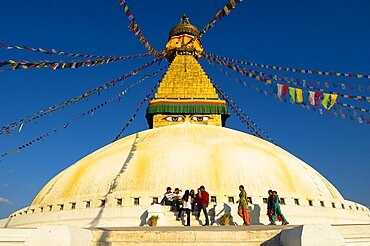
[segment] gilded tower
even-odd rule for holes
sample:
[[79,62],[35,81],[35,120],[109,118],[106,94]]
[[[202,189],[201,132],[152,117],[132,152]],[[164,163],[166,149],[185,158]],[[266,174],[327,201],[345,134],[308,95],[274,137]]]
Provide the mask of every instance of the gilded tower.
[[149,102],[146,115],[150,129],[177,124],[200,124],[218,126],[224,126],[229,113],[224,100],[220,100],[209,78],[197,60],[202,55],[203,49],[200,41],[194,38],[199,34],[199,30],[195,26],[191,25],[187,17],[183,16],[180,20],[180,23],[171,30],[169,34],[169,39],[165,49],[166,57],[170,63],[169,67],[161,82],[154,99]]

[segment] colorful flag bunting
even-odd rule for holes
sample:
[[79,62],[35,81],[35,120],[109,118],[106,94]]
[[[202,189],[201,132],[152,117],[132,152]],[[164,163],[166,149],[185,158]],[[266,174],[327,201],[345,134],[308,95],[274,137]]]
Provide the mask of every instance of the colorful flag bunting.
[[9,129],[13,130],[20,126],[21,124],[25,123],[29,123],[41,117],[45,116],[65,107],[85,99],[92,95],[93,95],[114,86],[118,83],[122,83],[126,79],[135,75],[139,72],[144,70],[148,68],[154,64],[158,62],[158,63],[164,58],[157,58],[152,61],[141,66],[122,76],[101,86],[98,87],[83,94],[60,104],[43,109],[33,114],[33,116],[24,118],[16,122],[11,123],[1,127],[0,130],[1,135],[4,131],[9,134]]
[[123,6],[123,10],[126,16],[129,20],[131,22],[128,27],[129,31],[135,31],[135,35],[137,36],[139,40],[150,53],[155,56],[163,56],[163,54],[162,53],[155,50],[149,43],[141,31],[141,30],[136,21],[135,22],[135,18],[129,8],[125,0],[120,0],[120,4]]
[[[353,114],[354,110],[361,112],[361,114],[365,113],[368,114],[370,113],[370,110],[353,106],[348,104],[339,102],[336,100],[337,96],[336,94],[329,94],[329,99],[330,103],[326,111],[326,115],[330,115],[329,109],[337,110],[336,105],[341,105],[347,108],[348,113],[343,112],[343,107],[340,107],[339,112],[333,114],[337,116],[336,117],[340,116],[346,118],[346,114]],[[312,109],[314,112],[318,112],[322,115],[324,114],[322,110],[318,108],[319,106],[319,101],[322,95],[322,92],[318,92],[305,90],[302,90],[303,101],[301,105],[308,110]],[[276,99],[280,99],[281,102],[286,102],[286,100],[282,100],[278,96],[280,84],[277,83],[277,93],[268,93],[267,91],[260,89],[252,84],[234,77],[229,73],[224,70],[220,67],[216,66],[212,61],[208,59],[208,63],[221,72],[226,75],[230,77],[234,80],[243,85],[247,88],[252,88],[252,89],[260,92],[265,95],[269,95],[274,97]],[[249,76],[252,74],[246,74],[244,71],[236,69],[232,70],[237,71],[242,74],[260,81],[257,77]],[[283,91],[288,92],[290,87],[283,85]],[[231,69],[233,68],[222,62],[217,62],[218,64],[223,65]],[[365,118],[362,114],[361,118],[363,122]],[[311,108],[308,104],[315,106]],[[357,122],[361,124],[361,119]],[[276,91],[272,85],[273,91]],[[270,84],[265,83],[269,86]]]
[[[10,49],[25,50],[36,52],[40,52],[45,54],[48,55],[52,55],[56,54],[57,55],[61,55],[73,57],[91,58],[95,58],[106,59],[112,57],[110,56],[106,56],[92,55],[82,54],[72,53],[61,51],[57,51],[54,49],[53,49],[50,51],[40,48],[32,48],[28,46],[9,45],[2,43],[0,43],[0,47],[10,50]],[[1,67],[1,63],[0,65]]]
[[[41,140],[44,140],[51,135],[60,131],[61,130],[65,129],[73,122],[83,118],[88,115],[92,116],[95,111],[105,106],[114,101],[118,101],[119,103],[119,98],[120,98],[124,95],[132,88],[145,80],[145,79],[156,76],[159,72],[167,68],[165,67],[159,69],[153,73],[152,74],[143,76],[140,80],[136,81],[128,86],[126,89],[115,96],[85,112],[82,114],[66,122],[62,125],[61,126],[54,129],[45,134],[34,139],[25,144],[18,147],[17,148],[7,152],[0,155],[0,157],[5,157],[11,154],[20,152],[20,150],[22,150],[30,146],[34,143]],[[133,120],[135,118],[136,114],[142,106],[143,102],[138,108],[136,111],[135,115],[131,118],[129,122]],[[159,85],[158,81],[151,91],[151,93],[155,91],[153,90]],[[144,97],[146,98],[144,102],[148,100],[149,96]]]
[[203,35],[211,28],[212,28],[215,22],[219,19],[221,20],[224,16],[230,14],[231,11],[236,7],[236,3],[240,3],[243,1],[241,0],[230,0],[223,8],[216,13],[216,14],[211,20],[200,32],[197,36],[193,38],[185,44],[184,43],[184,48],[195,40],[200,40]]

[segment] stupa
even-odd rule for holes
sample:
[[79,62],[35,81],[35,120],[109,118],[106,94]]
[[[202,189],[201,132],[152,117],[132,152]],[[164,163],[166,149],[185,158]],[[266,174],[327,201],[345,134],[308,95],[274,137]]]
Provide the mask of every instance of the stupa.
[[205,186],[211,197],[210,212],[214,226],[223,213],[228,212],[232,214],[237,225],[242,223],[237,214],[238,187],[242,183],[246,188],[250,202],[249,206],[252,224],[269,224],[266,214],[267,190],[272,189],[277,190],[282,200],[282,210],[291,224],[323,223],[330,224],[370,224],[370,213],[367,207],[355,202],[346,200],[329,181],[309,165],[276,145],[248,134],[225,127],[229,114],[225,100],[221,100],[210,80],[197,60],[202,56],[203,48],[200,41],[194,38],[199,34],[199,30],[189,22],[188,17],[183,17],[178,25],[171,29],[165,51],[170,65],[162,80],[154,98],[149,103],[146,114],[147,121],[150,129],[133,134],[106,146],[83,158],[60,173],[48,182],[35,198],[30,206],[12,213],[8,219],[0,221],[0,226],[15,228],[35,227],[48,224],[61,224],[88,227],[143,226],[150,214],[157,214],[160,218],[158,222],[161,226],[181,225],[176,219],[175,215],[158,204],[163,197],[166,187],[186,189],[195,189],[201,185]]

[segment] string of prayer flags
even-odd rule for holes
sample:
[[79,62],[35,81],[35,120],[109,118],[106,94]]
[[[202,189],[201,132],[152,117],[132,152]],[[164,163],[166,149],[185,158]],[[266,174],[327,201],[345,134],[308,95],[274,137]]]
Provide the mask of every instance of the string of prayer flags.
[[230,0],[227,4],[223,6],[223,8],[219,10],[209,23],[204,27],[198,36],[197,39],[201,38],[209,29],[213,27],[214,23],[219,19],[221,20],[224,16],[229,15],[234,8],[236,7],[236,3],[240,3],[244,1],[241,0]]
[[136,118],[137,114],[141,108],[144,104],[150,97],[155,91],[159,86],[160,85],[160,81],[158,81],[155,85],[150,91],[144,98],[138,107],[133,115],[126,124],[117,135],[113,141],[114,142],[118,140],[123,134],[124,132],[129,126],[133,121]]
[[122,5],[124,14],[125,14],[128,19],[129,19],[130,23],[128,27],[130,32],[133,32],[138,39],[151,54],[155,56],[160,56],[164,55],[162,53],[157,51],[153,48],[145,37],[136,21],[136,20],[129,8],[129,7],[126,0],[120,0],[120,5]]
[[[274,80],[278,80],[284,82],[288,84],[291,84],[314,90],[318,90],[319,91],[324,92],[324,90],[306,84],[297,82],[294,78],[289,79],[286,77],[268,74],[260,71],[251,70],[247,70],[250,72],[259,76],[270,79]],[[370,102],[370,97],[357,95],[356,96],[352,95],[344,94],[338,92],[334,92],[325,90],[325,92],[333,94],[336,94],[341,97],[360,101]],[[243,68],[241,69],[245,70],[247,69]]]
[[224,16],[229,15],[234,8],[236,7],[236,3],[240,3],[244,1],[242,0],[230,0],[223,8],[219,10],[216,14],[211,20],[200,32],[197,36],[193,38],[185,44],[184,45],[185,47],[195,40],[199,40],[209,29],[213,27],[214,23],[219,19],[221,20]]
[[10,130],[14,130],[25,123],[29,123],[34,120],[38,119],[42,117],[50,114],[69,105],[70,105],[85,99],[92,95],[93,95],[116,85],[117,83],[122,82],[128,78],[134,76],[140,72],[150,67],[155,63],[159,62],[164,58],[157,58],[152,61],[139,67],[124,75],[118,78],[100,86],[83,94],[64,102],[57,105],[46,108],[39,111],[35,113],[30,117],[26,117],[16,122],[11,123],[1,127],[0,130],[0,134],[6,132],[7,134]]
[[62,51],[58,51],[54,49],[49,50],[41,48],[33,48],[29,46],[19,45],[8,45],[0,42],[0,48],[4,48],[9,50],[13,49],[22,50],[26,50],[35,52],[39,52],[48,55],[52,55],[56,54],[57,55],[61,55],[73,57],[92,58],[96,58],[107,59],[112,57],[110,56],[88,55],[86,54],[71,53]]
[[247,114],[243,112],[243,111],[227,94],[222,91],[220,87],[215,84],[215,82],[211,81],[211,82],[217,91],[227,102],[228,104],[239,117],[242,121],[242,122],[247,124],[247,128],[251,130],[251,131],[257,135],[254,135],[260,138],[265,139],[262,135],[264,135],[270,142],[275,144],[273,140],[268,136],[266,132],[261,129]]
[[[338,118],[339,117],[343,119],[350,119],[352,120],[357,119],[359,124],[363,124],[365,121],[365,113],[370,113],[370,112],[365,110],[366,109],[361,109],[361,115],[356,118],[356,111],[351,111],[354,109],[356,110],[356,107],[352,106],[345,103],[335,102],[339,105],[346,107],[347,111],[343,113],[343,107],[340,108],[339,112],[334,111],[334,116]],[[280,98],[275,94],[259,88],[248,82],[239,79],[234,77],[229,73],[214,64],[209,62],[209,64],[222,73],[243,85],[245,87],[256,91],[264,95],[268,95],[281,102],[287,103],[287,99]],[[319,113],[322,115],[324,114],[321,108],[318,108],[319,104],[319,99],[323,92],[313,92],[313,103],[310,104],[317,107],[312,107],[307,104],[301,104],[302,107],[308,110],[312,109],[312,111]],[[283,97],[286,98],[287,92],[289,87],[284,85],[284,89]],[[367,121],[366,119],[367,124],[370,124],[370,116],[367,116]],[[326,110],[326,115],[330,116],[330,110]],[[333,109],[337,110],[334,104]]]
[[[274,82],[276,76],[269,75],[261,72],[257,72],[253,70],[247,70],[244,68],[237,65],[235,65],[225,61],[226,60],[221,60],[211,56],[205,55],[206,58],[210,61],[211,61],[215,62],[241,74],[270,85],[277,82]],[[355,97],[351,96],[344,96],[343,94],[337,93],[329,93],[331,94],[335,94],[342,97],[347,98],[349,98],[361,101],[367,100],[370,97],[358,96]],[[291,83],[290,81],[283,78],[277,77],[276,78],[287,83]],[[369,111],[369,110],[357,107],[353,108],[356,110],[360,110]],[[320,96],[323,92],[322,91],[318,92],[317,90],[316,94],[320,94]],[[293,99],[292,95],[291,97],[291,101],[295,103],[295,97],[293,101]],[[274,78],[270,79],[271,76]],[[339,103],[338,101],[337,104]],[[317,102],[316,105],[317,107]]]
[[124,95],[132,88],[147,79],[155,76],[163,70],[167,68],[168,67],[162,67],[156,71],[151,74],[147,75],[145,75],[139,80],[131,84],[123,91],[119,93],[115,96],[111,98],[106,101],[99,104],[78,116],[66,122],[62,125],[38,137],[33,139],[26,143],[22,145],[21,145],[14,149],[5,153],[1,154],[0,157],[5,157],[12,154],[17,153],[24,149],[29,147],[35,143],[39,141],[44,140],[51,135],[56,133],[60,131],[61,130],[66,129],[70,124],[87,116],[92,116],[95,111],[104,107],[110,103],[114,101],[120,102],[121,97]]
[[[357,120],[360,125],[366,122],[370,125],[370,116],[368,115],[370,112],[369,110],[344,103],[338,102],[334,94],[331,98],[330,104],[328,108],[333,107],[333,115],[337,118]],[[284,102],[291,101],[286,99],[288,94],[289,87],[285,85],[279,84],[275,86],[272,84],[264,83],[271,88],[273,92],[269,92],[254,85],[248,82],[240,80],[239,78],[235,77],[230,73],[226,71],[216,64],[219,64],[211,61],[213,60],[207,60],[210,65],[220,72],[229,77],[233,80],[241,84],[245,87],[249,89],[253,90],[267,96],[268,95],[272,97],[280,102]],[[300,105],[307,110],[311,110],[315,112],[320,113],[320,115],[324,115],[323,111],[320,107],[319,100],[322,96],[323,92],[307,91],[303,90],[302,94],[304,98],[303,103],[295,105]],[[326,115],[330,116],[330,111],[326,109]],[[337,110],[336,105],[339,105],[340,107],[339,111]],[[347,111],[345,113],[342,108],[345,107]],[[356,111],[361,112],[357,115]],[[307,98],[305,100],[305,94]]]
[[217,55],[212,55],[222,59],[226,59],[236,63],[239,63],[245,65],[270,69],[283,71],[287,71],[297,73],[299,73],[317,75],[322,75],[340,77],[354,78],[361,79],[370,79],[370,74],[345,73],[341,72],[337,72],[319,71],[315,70],[303,69],[284,67],[275,65],[268,65],[247,61],[242,61],[237,59],[233,59]]
[[[353,84],[346,85],[345,83],[340,83],[340,87],[339,87],[337,83],[331,83],[332,85],[330,86],[328,82],[323,82],[310,80],[306,81],[304,78],[301,82],[299,79],[290,78],[274,75],[270,75],[270,78],[274,77],[274,79],[278,79],[280,80],[284,79],[285,82],[291,82],[294,84],[312,89],[319,90],[323,91],[323,89],[316,88],[324,84],[327,89],[331,87],[335,88],[341,88],[343,90],[354,90],[356,87],[360,92],[364,91],[364,86],[360,84],[356,86]],[[204,53],[203,54],[204,56],[216,58],[225,61],[242,64],[242,62],[238,60],[229,58],[222,56],[212,54]],[[342,96],[346,96],[349,98],[356,98],[356,96],[344,95]],[[368,86],[368,90],[370,90],[370,86]],[[314,86],[317,85],[317,87]]]
[[150,54],[137,54],[135,55],[123,56],[104,59],[90,60],[82,61],[60,62],[55,62],[43,61],[37,62],[19,61],[15,61],[11,60],[7,61],[0,61],[0,67],[8,65],[12,67],[13,70],[24,69],[44,68],[48,68],[53,70],[62,69],[72,69],[84,67],[96,66],[106,64],[123,60],[150,56]]

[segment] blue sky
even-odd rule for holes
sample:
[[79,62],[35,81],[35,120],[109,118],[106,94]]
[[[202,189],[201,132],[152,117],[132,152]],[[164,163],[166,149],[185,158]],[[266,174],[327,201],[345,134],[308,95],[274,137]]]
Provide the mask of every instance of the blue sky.
[[[361,73],[370,73],[370,16],[368,12],[370,5],[368,0],[347,1],[329,0],[296,1],[250,0],[242,3],[228,16],[214,25],[203,37],[203,46],[207,52],[261,63],[320,70]],[[208,74],[255,121],[283,148],[308,163],[334,184],[346,199],[370,206],[370,163],[369,144],[370,128],[365,124],[361,125],[351,120],[322,115],[289,103],[283,103],[244,87],[213,69],[202,58],[201,63]],[[119,56],[147,52],[133,34],[126,31],[129,22],[122,12],[119,1],[93,0],[73,0],[57,1],[36,0],[32,1],[2,1],[0,11],[0,42],[78,53]],[[114,102],[88,117],[70,124],[67,128],[21,152],[1,159],[0,166],[0,218],[8,216],[12,212],[30,204],[37,193],[52,177],[86,155],[111,142],[132,115],[143,98],[157,81],[158,77],[147,81],[129,91],[119,103]],[[63,102],[120,76],[150,60],[146,57],[134,60],[123,61],[102,66],[60,70],[41,69],[9,71],[0,73],[0,126],[33,114],[43,108]],[[186,13],[194,25],[202,28],[227,1],[193,0],[147,1],[129,1],[130,7],[146,37],[157,50],[163,49],[167,40],[169,30],[178,23],[181,15]],[[115,95],[136,79],[133,78],[90,99],[71,106],[23,127],[22,133],[14,132],[12,136],[0,134],[0,152],[4,153],[61,125],[66,121]],[[0,59],[69,61],[74,59],[61,56],[48,56],[31,52],[0,49]],[[370,81],[321,77],[286,73],[287,76],[340,83],[362,84],[367,88]],[[147,129],[144,106],[135,120],[124,135]],[[248,131],[233,114],[227,122],[227,127],[243,131]],[[340,91],[352,94],[369,95],[369,89],[362,92],[354,91]],[[257,82],[246,78],[252,84],[267,88]],[[155,71],[159,66],[155,66],[146,73]],[[369,108],[367,103],[358,104]]]

